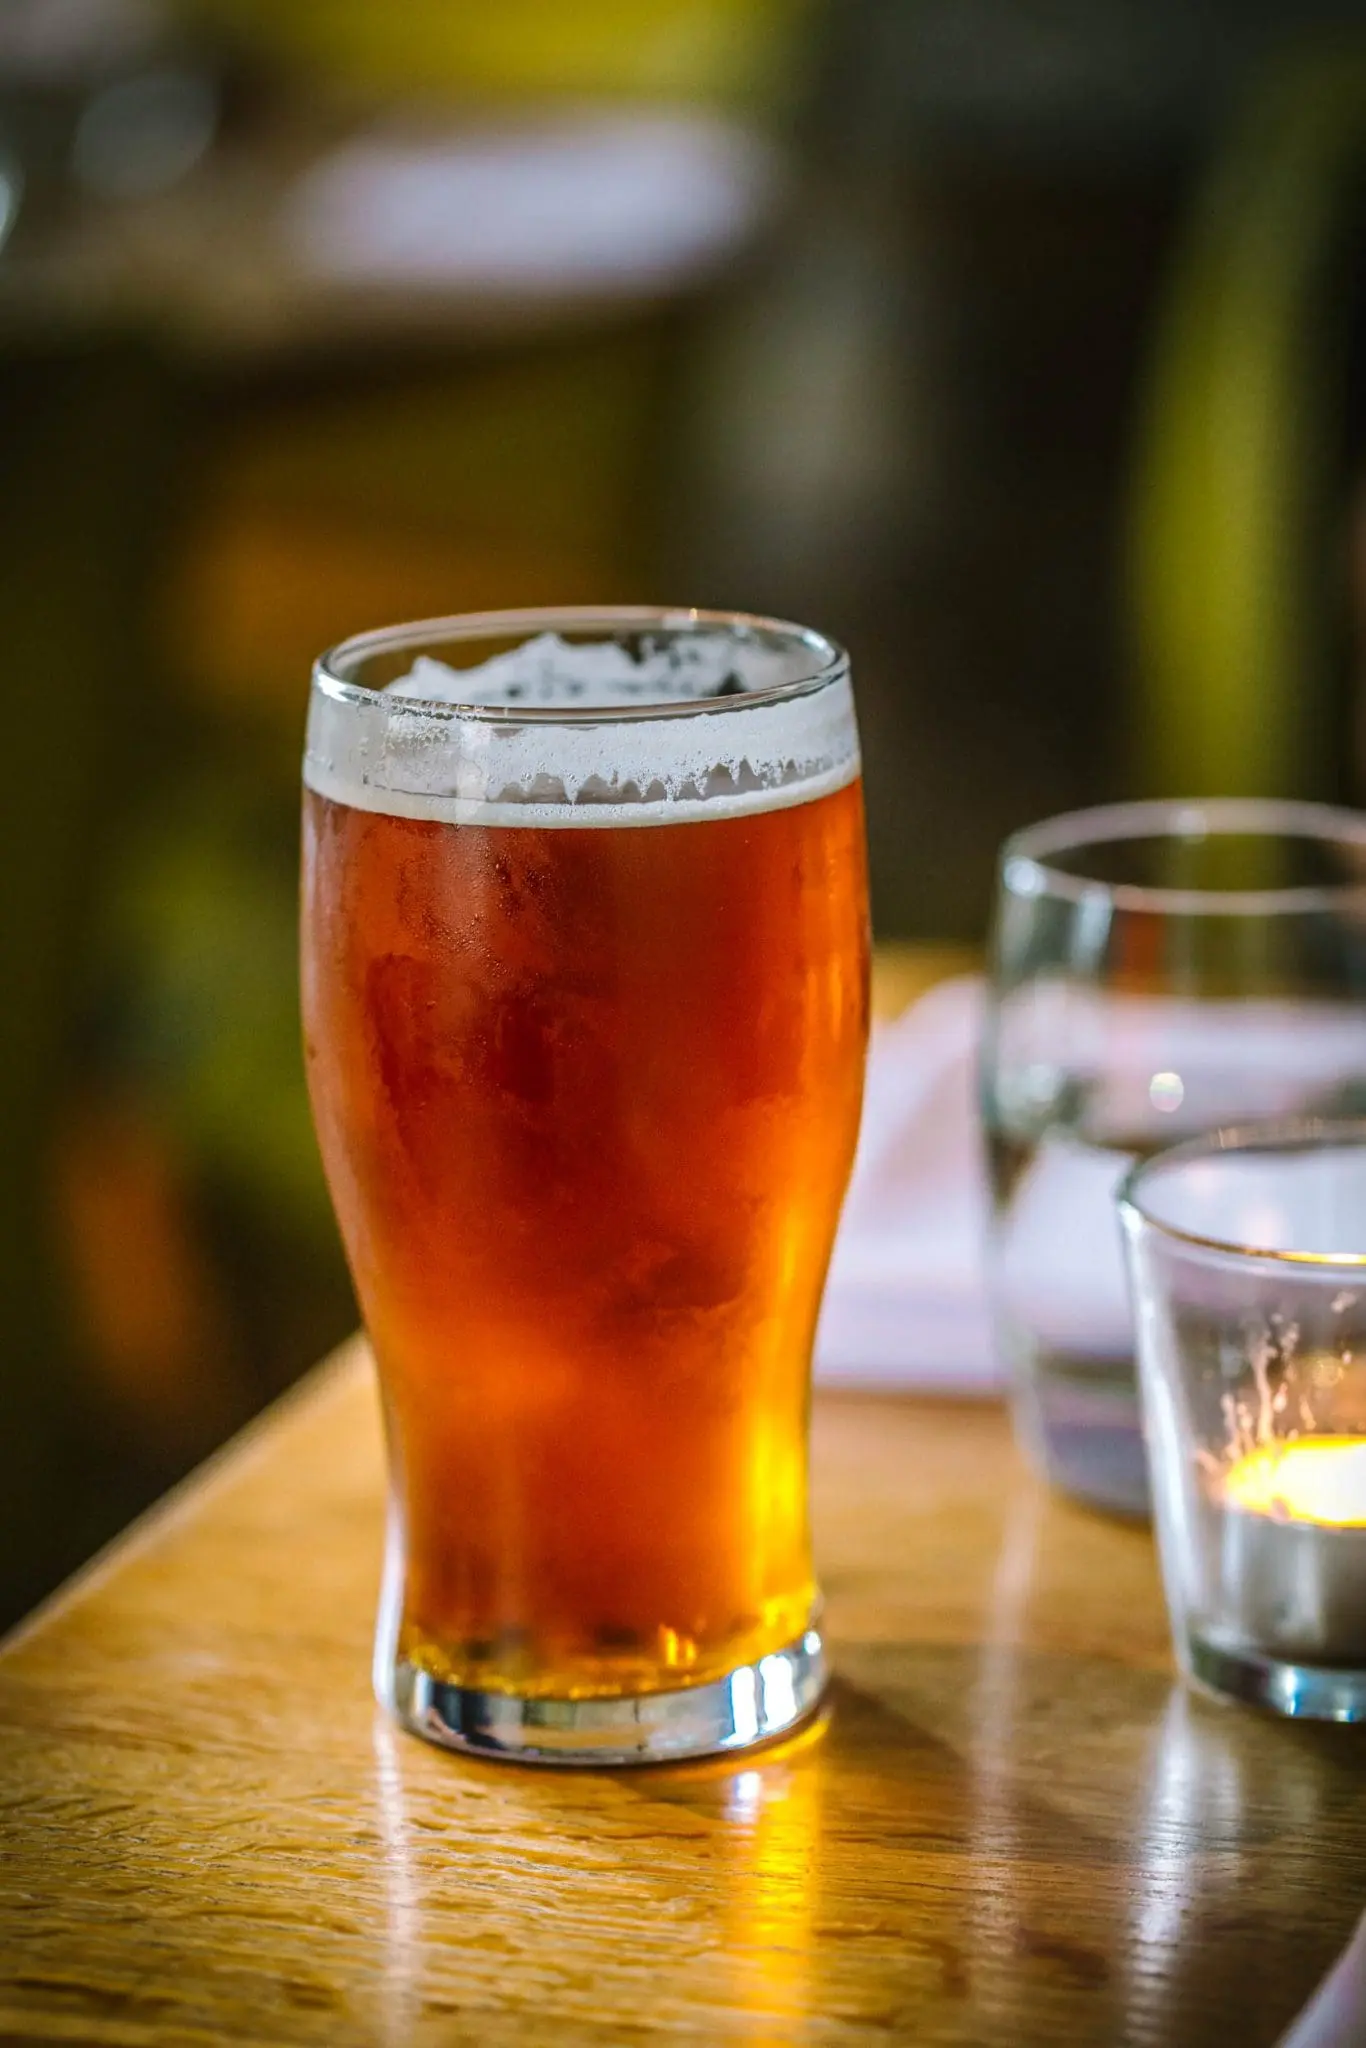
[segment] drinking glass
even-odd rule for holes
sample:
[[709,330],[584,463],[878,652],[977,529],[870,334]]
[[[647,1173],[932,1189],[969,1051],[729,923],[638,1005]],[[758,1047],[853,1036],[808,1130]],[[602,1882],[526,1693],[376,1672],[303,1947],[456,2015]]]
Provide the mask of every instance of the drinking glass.
[[407,1727],[447,1745],[560,1762],[618,1762],[741,1747],[792,1725],[815,1705],[825,1677],[806,1511],[809,1376],[817,1309],[858,1127],[868,1015],[868,911],[858,745],[846,657],[804,627],[732,615],[619,609],[480,615],[367,634],[323,657],[314,675],[304,775],[303,1002],[309,1083],[322,1156],[380,1378],[390,1460],[391,1512],[374,1666],[377,1695]]
[[1366,1719],[1366,1121],[1296,1123],[1218,1132],[1159,1154],[1127,1174],[1119,1199],[1132,1285],[1160,1555],[1178,1659],[1186,1676],[1214,1691],[1291,1715],[1342,1720]]
[[991,988],[983,1048],[982,1099],[994,1193],[989,1268],[998,1341],[1011,1376],[1017,1431],[1039,1468],[1062,1489],[1091,1504],[1133,1516],[1147,1512],[1148,1486],[1133,1357],[1132,1325],[1113,1195],[1132,1162],[1184,1137],[1236,1120],[1366,1109],[1366,816],[1316,805],[1254,800],[1125,804],[1061,817],[1015,835],[1003,849],[993,937]]

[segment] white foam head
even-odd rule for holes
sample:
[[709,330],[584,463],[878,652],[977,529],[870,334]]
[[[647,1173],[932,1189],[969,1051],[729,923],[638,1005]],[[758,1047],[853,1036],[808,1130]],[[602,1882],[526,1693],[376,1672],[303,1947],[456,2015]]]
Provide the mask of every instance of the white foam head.
[[[834,645],[798,626],[696,614],[626,613],[560,616],[560,623],[588,637],[570,640],[544,626],[543,615],[507,614],[400,629],[348,643],[318,664],[310,709],[304,778],[315,791],[361,809],[462,823],[577,827],[685,822],[801,803],[846,784],[859,772],[858,744],[846,660]],[[474,666],[453,666],[430,651],[460,652],[521,633],[522,641]],[[373,670],[379,683],[398,658],[409,665],[382,688],[362,687],[354,678]]]

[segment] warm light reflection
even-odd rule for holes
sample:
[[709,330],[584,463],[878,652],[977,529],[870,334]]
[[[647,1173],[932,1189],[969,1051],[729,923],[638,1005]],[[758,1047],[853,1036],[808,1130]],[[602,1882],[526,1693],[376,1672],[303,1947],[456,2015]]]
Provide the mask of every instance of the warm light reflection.
[[727,1818],[742,1823],[753,1823],[761,1809],[763,1796],[763,1777],[757,1769],[738,1772],[730,1783],[725,1808]]
[[1366,1438],[1320,1436],[1289,1441],[1257,1449],[1240,1460],[1224,1475],[1222,1486],[1225,1499],[1238,1507],[1276,1519],[1340,1527],[1366,1527]]
[[[1323,1753],[1310,1746],[1281,1743],[1262,1717],[1238,1712],[1216,1713],[1180,1685],[1173,1687],[1159,1721],[1154,1722],[1132,1780],[1138,1798],[1126,1906],[1128,1924],[1122,1993],[1132,2039],[1159,2043],[1190,2039],[1192,2011],[1223,2009],[1238,1993],[1230,1930],[1245,1927],[1270,1885],[1282,1887],[1275,1910],[1266,1907],[1265,1927],[1297,1927],[1302,1938],[1323,1919],[1322,1874],[1313,1857],[1292,1856],[1271,1876],[1276,1854],[1269,1846],[1317,1843],[1334,1825],[1342,1787],[1323,1768]],[[1316,1972],[1290,1941],[1284,1967],[1296,1973],[1307,1992]],[[1230,2016],[1226,2034],[1237,2040],[1238,2025]],[[1345,2033],[1330,2039],[1345,2042],[1360,2037]]]
[[386,1911],[382,2002],[385,2041],[397,2044],[410,2041],[419,2016],[421,2001],[421,1897],[412,1858],[412,1827],[406,1808],[397,1744],[402,1740],[386,1717],[376,1716],[374,1727],[375,1775],[374,1781]]
[[733,1966],[733,1996],[740,2007],[775,2031],[762,2037],[788,2039],[809,2016],[813,1989],[811,1981],[813,1926],[817,1910],[824,1760],[818,1753],[824,1723],[819,1721],[769,1753],[731,1779],[725,1808],[728,1822],[728,1894],[730,1905],[727,1944]]
[[[1183,1687],[1173,1687],[1135,1782],[1139,1797],[1124,1957],[1126,2006],[1149,2039],[1176,2039],[1190,1976],[1213,1962],[1202,1943],[1190,1940],[1213,1883],[1233,1883],[1240,1866],[1234,1850],[1240,1839],[1250,1795],[1245,1780],[1245,1749],[1222,1721],[1195,1707]],[[1213,1871],[1192,1853],[1196,1844],[1214,1847],[1222,1854]]]
[[997,1873],[992,1882],[974,1886],[970,1907],[972,1944],[986,1954],[1012,1954],[1024,1910],[1015,1878],[1022,1795],[1017,1747],[1022,1704],[1023,1654],[1037,1582],[1040,1538],[1045,1499],[1041,1486],[1026,1480],[1015,1488],[1009,1500],[985,1616],[985,1627],[976,1675],[964,1715],[964,1727],[976,1732],[971,1751],[971,1854],[979,1868]]
[[1171,1952],[1191,1914],[1199,1881],[1192,1869],[1190,1846],[1193,1840],[1226,1840],[1237,1835],[1245,1796],[1238,1769],[1239,1751],[1225,1742],[1222,1730],[1192,1710],[1189,1697],[1180,1686],[1173,1688],[1149,1752],[1143,1780],[1143,1811],[1136,1839],[1137,1858],[1132,1889],[1133,1956],[1141,1963],[1155,1953]]

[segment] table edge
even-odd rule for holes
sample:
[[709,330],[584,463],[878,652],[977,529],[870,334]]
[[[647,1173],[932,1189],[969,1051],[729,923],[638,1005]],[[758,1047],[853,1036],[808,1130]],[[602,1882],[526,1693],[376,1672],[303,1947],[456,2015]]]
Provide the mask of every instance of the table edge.
[[232,1483],[272,1446],[281,1426],[296,1421],[305,1412],[345,1393],[370,1367],[369,1346],[362,1331],[356,1331],[300,1377],[98,1549],[0,1637],[0,1663],[101,1588],[124,1567],[149,1550],[218,1491]]

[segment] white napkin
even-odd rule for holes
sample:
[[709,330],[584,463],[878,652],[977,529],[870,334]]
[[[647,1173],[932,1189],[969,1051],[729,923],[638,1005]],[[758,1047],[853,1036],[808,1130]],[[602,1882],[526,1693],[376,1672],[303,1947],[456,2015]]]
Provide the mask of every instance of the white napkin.
[[982,982],[965,976],[934,987],[895,1023],[875,1027],[870,1053],[860,1143],[828,1280],[816,1345],[816,1377],[820,1384],[991,1393],[1001,1386],[986,1306],[983,1259],[988,1200],[976,1104],[976,1060],[983,1005]]
[[1282,2038],[1280,2048],[1358,2048],[1366,2038],[1366,1918],[1362,1919],[1343,1954]]
[[[816,1345],[816,1376],[820,1383],[986,1393],[1002,1385],[986,1306],[985,1259],[988,1195],[976,1100],[976,1061],[985,1003],[981,980],[962,978],[939,984],[898,1020],[873,1034],[858,1155],[834,1253]],[[1312,1110],[1338,1114],[1366,1071],[1366,1020],[1356,1006],[1325,1001],[1134,995],[1061,979],[1028,983],[1007,999],[997,1027],[1019,1087],[1053,1091],[1060,1073],[1084,1078],[1090,1107],[1104,1126],[1117,1130],[1154,1129],[1153,1111],[1185,1109],[1171,1136],[1194,1127]],[[1014,1316],[1061,1348],[1124,1356],[1133,1335],[1113,1193],[1128,1161],[1124,1152],[1088,1147],[1061,1129],[1043,1142],[1018,1188],[1000,1258],[999,1287]]]

